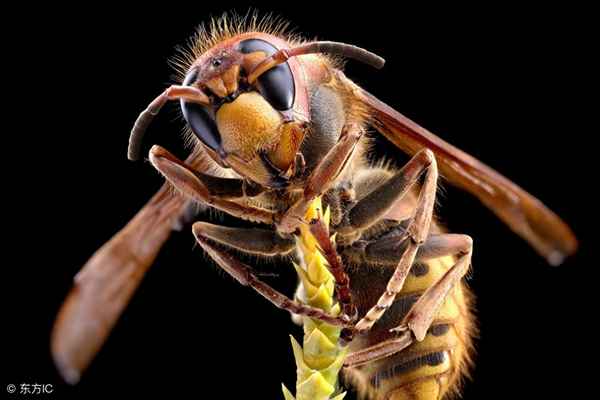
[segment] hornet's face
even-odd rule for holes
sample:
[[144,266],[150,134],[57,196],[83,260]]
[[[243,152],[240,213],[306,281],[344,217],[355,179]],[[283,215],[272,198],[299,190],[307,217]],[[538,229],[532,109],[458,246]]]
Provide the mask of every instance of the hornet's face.
[[306,90],[296,80],[300,66],[296,60],[291,59],[264,72],[254,79],[247,79],[257,66],[280,49],[288,47],[286,41],[264,34],[244,34],[220,43],[199,57],[190,68],[182,84],[202,90],[209,97],[209,104],[201,104],[184,99],[180,100],[183,115],[191,130],[208,151],[212,158],[224,167],[231,167],[239,174],[264,186],[276,188],[285,186],[294,166],[295,157],[304,135],[304,126],[307,121],[302,105],[307,97]]
[[[241,176],[264,187],[276,189],[302,185],[301,179],[308,173],[304,156],[300,150],[311,122],[310,118],[308,86],[329,78],[329,72],[322,60],[305,59],[301,62],[297,56],[305,56],[313,54],[329,54],[355,59],[378,68],[383,67],[384,59],[359,47],[337,42],[317,41],[294,45],[283,39],[266,33],[252,32],[234,36],[218,43],[198,57],[188,69],[182,85],[172,85],[152,101],[136,120],[130,134],[128,159],[139,160],[144,133],[153,119],[168,101],[179,99],[185,120],[208,154],[223,167],[231,168]],[[298,185],[289,185],[290,181],[298,182]]]

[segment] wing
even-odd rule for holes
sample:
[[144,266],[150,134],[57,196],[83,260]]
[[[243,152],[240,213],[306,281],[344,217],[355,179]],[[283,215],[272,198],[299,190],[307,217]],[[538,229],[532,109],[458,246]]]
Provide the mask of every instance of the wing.
[[354,94],[368,109],[376,129],[402,150],[411,155],[423,148],[428,148],[435,153],[440,171],[452,184],[471,193],[490,209],[516,233],[529,242],[532,247],[552,265],[558,265],[568,256],[574,253],[578,246],[577,239],[569,227],[557,215],[547,208],[544,204],[496,171],[428,131],[390,107],[346,78],[342,77],[348,85],[352,85]]
[[74,279],[74,285],[58,315],[52,332],[51,349],[55,363],[65,381],[74,384],[102,346],[118,318],[129,301],[145,273],[154,260],[163,244],[169,236],[173,226],[185,209],[185,200],[175,193],[165,184],[125,227],[95,253]]

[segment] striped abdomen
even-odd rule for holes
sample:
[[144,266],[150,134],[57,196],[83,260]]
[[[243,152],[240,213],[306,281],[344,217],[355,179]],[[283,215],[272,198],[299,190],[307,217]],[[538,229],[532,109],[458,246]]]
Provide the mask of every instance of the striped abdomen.
[[[471,296],[467,288],[461,284],[451,292],[437,316],[425,339],[388,358],[346,371],[346,379],[356,387],[360,395],[373,399],[416,399],[431,400],[444,398],[447,394],[457,392],[462,377],[467,373],[472,348],[471,339],[474,329],[470,309]],[[392,306],[365,337],[356,337],[351,344],[351,351],[355,351],[380,342],[392,336],[388,331],[400,324],[403,318],[418,297],[453,265],[453,257],[445,257],[413,265],[402,291],[398,294]],[[360,266],[352,269],[350,277],[354,301],[358,304],[360,316],[365,314],[384,290],[393,268],[377,266]]]

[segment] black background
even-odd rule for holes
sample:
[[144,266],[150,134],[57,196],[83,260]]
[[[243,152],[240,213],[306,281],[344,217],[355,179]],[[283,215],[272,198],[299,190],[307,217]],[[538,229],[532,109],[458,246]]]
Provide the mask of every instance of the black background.
[[[20,30],[4,34],[9,46],[5,77],[9,104],[5,109],[3,152],[4,241],[2,327],[4,332],[0,394],[6,395],[6,383],[53,383],[56,397],[183,395],[200,398],[281,398],[280,382],[293,389],[295,374],[288,333],[300,334],[287,315],[216,270],[195,245],[189,230],[172,235],[109,339],[77,387],[62,384],[49,355],[49,334],[55,315],[79,267],[135,213],[163,181],[147,162],[133,163],[126,161],[127,134],[139,111],[171,81],[167,58],[192,34],[197,24],[233,8],[245,13],[247,5],[172,2],[128,11],[121,7],[93,6],[26,10],[10,15],[19,19]],[[596,299],[584,284],[597,263],[591,257],[589,228],[596,217],[593,201],[585,186],[595,186],[587,139],[598,132],[582,123],[592,110],[584,95],[593,89],[587,77],[590,29],[584,11],[570,9],[426,8],[420,10],[367,3],[327,8],[322,4],[294,3],[259,6],[261,10],[282,15],[307,36],[353,43],[383,55],[388,62],[381,72],[349,62],[347,75],[417,122],[502,172],[537,196],[570,223],[581,239],[582,251],[560,268],[552,268],[474,199],[445,183],[439,213],[452,231],[466,233],[475,238],[474,268],[469,283],[476,293],[481,334],[473,380],[465,386],[464,398],[572,398],[596,387],[584,385],[585,359],[594,359],[586,336],[594,329],[586,306]],[[149,131],[147,144],[158,143],[180,155],[185,153],[178,133],[181,126],[174,106],[161,116]],[[276,265],[278,286],[291,294],[295,275],[287,265]]]

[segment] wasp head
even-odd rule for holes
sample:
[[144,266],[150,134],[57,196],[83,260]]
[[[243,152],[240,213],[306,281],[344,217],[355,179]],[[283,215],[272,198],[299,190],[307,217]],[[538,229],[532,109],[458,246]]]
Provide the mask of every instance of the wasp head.
[[209,155],[222,167],[231,168],[244,178],[269,188],[283,188],[288,185],[290,178],[302,170],[299,151],[310,122],[308,86],[302,64],[296,56],[318,53],[328,53],[356,59],[379,68],[383,65],[383,59],[361,48],[337,42],[310,42],[295,46],[278,36],[259,32],[249,32],[235,35],[227,39],[216,41],[212,46],[194,58],[186,72],[182,84],[171,87],[153,101],[138,118],[130,135],[129,159],[139,159],[140,144],[145,130],[153,118],[168,100],[178,99],[185,119],[191,131],[198,139]]
[[221,166],[233,168],[237,173],[260,184],[270,187],[280,187],[285,186],[295,161],[295,157],[304,135],[304,127],[307,121],[294,112],[297,94],[297,84],[292,67],[286,62],[270,68],[254,78],[251,76],[258,66],[279,50],[287,48],[287,43],[281,39],[264,34],[244,34],[220,43],[203,54],[191,65],[182,84],[201,90],[209,98],[209,104],[201,104],[182,98],[180,102],[183,115],[190,129],[210,154]]

